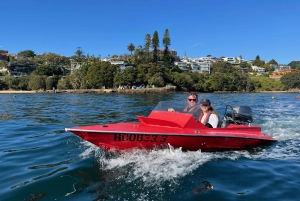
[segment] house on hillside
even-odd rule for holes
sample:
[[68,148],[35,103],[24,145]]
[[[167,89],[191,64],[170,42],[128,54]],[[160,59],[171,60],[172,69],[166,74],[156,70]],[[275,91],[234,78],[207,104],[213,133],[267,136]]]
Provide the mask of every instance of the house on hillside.
[[264,68],[257,66],[251,66],[252,69],[257,72],[257,75],[260,75],[265,74],[265,68]]
[[236,59],[233,57],[224,57],[222,58],[224,62],[225,62],[232,63],[230,64],[236,63]]
[[77,62],[73,59],[70,59],[70,63],[71,71],[72,71],[80,69],[81,65],[82,67],[82,62]]
[[278,72],[288,70],[292,69],[290,68],[292,67],[285,65],[281,65],[277,66],[278,65],[274,66],[274,72]]
[[37,65],[34,63],[27,62],[25,63],[12,62],[8,64],[8,73],[10,76],[17,77],[25,76],[30,75],[35,69],[36,71]]

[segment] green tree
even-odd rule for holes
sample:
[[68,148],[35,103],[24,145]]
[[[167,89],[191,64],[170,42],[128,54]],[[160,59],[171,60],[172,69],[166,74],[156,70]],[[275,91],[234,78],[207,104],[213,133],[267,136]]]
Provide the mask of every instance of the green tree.
[[136,67],[127,67],[129,68],[125,68],[122,72],[117,72],[117,74],[114,79],[114,85],[116,86],[123,85],[127,86],[128,84],[129,86],[136,85],[137,83],[137,75],[138,71]]
[[159,39],[158,32],[156,31],[154,31],[152,39],[153,56],[153,61],[155,64],[158,60],[158,53],[159,43]]
[[295,69],[300,70],[300,61],[293,61],[291,62],[287,65],[291,67],[291,69]]
[[92,64],[89,68],[86,77],[87,82],[88,81],[90,87],[97,89],[99,89],[103,87],[104,85],[106,88],[110,88],[114,86],[114,78],[116,74],[120,69],[118,66],[110,64],[109,62],[99,62]]
[[211,68],[211,74],[218,73],[232,73],[236,71],[235,68],[233,68],[232,64],[225,62],[227,63],[223,62],[214,62],[216,63],[212,63]]
[[300,88],[300,73],[296,72],[291,72],[293,73],[289,73],[282,76],[280,80],[282,84],[286,86],[288,89],[299,88]]
[[34,51],[30,50],[23,50],[25,51],[20,51],[18,54],[18,56],[30,57],[28,58],[33,57],[35,56],[35,55]]
[[170,44],[171,46],[171,41],[168,29],[166,29],[164,35],[163,39],[164,49],[164,53],[163,60],[165,64],[166,67],[170,67],[171,63],[171,59],[169,49]]
[[148,54],[150,53],[151,41],[151,35],[150,34],[146,34],[145,39],[145,43],[144,48]]
[[181,73],[175,72],[172,75],[173,79],[172,80],[175,85],[180,89],[183,90],[188,90],[188,91],[192,89],[192,87],[194,84],[194,82],[192,78],[190,73],[186,72]]
[[23,76],[18,78],[19,82],[18,87],[19,90],[27,90],[28,88],[29,81],[29,77],[27,76]]
[[[17,77],[6,77],[4,80],[8,88],[8,89],[15,90],[19,90],[23,89],[22,84],[22,78],[20,79]],[[25,88],[26,90],[26,87]]]
[[278,65],[278,63],[273,59],[272,59],[267,63],[272,64]]
[[7,84],[4,80],[0,79],[0,90],[7,90],[9,88]]
[[39,75],[31,74],[29,77],[28,89],[31,90],[45,90],[46,88],[46,81],[45,83],[46,77]]
[[64,65],[70,63],[69,59],[67,59],[63,56],[53,53],[49,53],[51,52],[47,53],[43,53],[40,57],[41,57],[42,64],[47,65],[55,66]]
[[135,45],[134,47],[133,43],[131,43],[127,46],[127,50],[131,52],[131,56],[132,55],[132,51],[136,50],[135,49]]
[[53,75],[61,75],[63,73],[61,69],[62,68],[54,67],[56,66],[44,65],[40,65],[40,67],[39,65],[35,71],[33,71],[33,74],[40,75],[52,76]]
[[199,91],[204,91],[203,82],[204,84],[207,79],[208,81],[209,76],[205,74],[196,72],[195,73],[191,73],[191,77],[193,80],[192,90]]
[[46,90],[52,90],[54,86],[55,89],[57,89],[57,85],[59,80],[59,77],[57,76],[50,76],[52,77],[47,77],[46,80]]
[[85,58],[85,56],[82,48],[81,47],[77,47],[76,51],[75,52],[75,60],[78,62],[83,62]]
[[252,64],[255,66],[258,66],[263,67],[265,63],[264,61],[260,60],[260,56],[258,54]]
[[72,86],[72,89],[84,89],[88,88],[88,85],[86,80],[83,74],[80,70],[76,70],[74,71],[68,76],[70,85]]
[[70,84],[70,80],[69,76],[71,75],[67,75],[66,77],[62,77],[62,78],[58,80],[57,89],[64,90],[68,89],[72,89],[72,85]]

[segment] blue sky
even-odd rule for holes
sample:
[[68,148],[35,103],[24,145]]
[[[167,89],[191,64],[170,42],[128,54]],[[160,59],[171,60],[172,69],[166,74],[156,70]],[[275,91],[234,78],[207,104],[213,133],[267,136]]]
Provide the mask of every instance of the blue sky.
[[279,64],[287,64],[292,61],[300,61],[300,0],[294,0],[171,0],[153,0],[149,1],[139,0],[126,1],[122,0],[109,1],[105,0],[11,0],[1,4],[0,11],[2,17],[0,33],[0,49],[7,50],[11,53],[17,53],[24,50],[32,50],[37,54],[50,52],[68,56],[74,55],[77,47],[81,47],[85,54],[104,57],[109,55],[130,53],[126,47],[132,42],[135,46],[144,45],[145,35],[149,33],[152,37],[155,30],[159,32],[160,46],[163,49],[162,40],[165,29],[169,30],[171,41],[170,49],[176,50],[181,58],[185,53],[189,57],[203,57],[209,54],[213,57],[237,57],[241,55],[245,60],[252,60],[258,55],[267,62],[274,58]]

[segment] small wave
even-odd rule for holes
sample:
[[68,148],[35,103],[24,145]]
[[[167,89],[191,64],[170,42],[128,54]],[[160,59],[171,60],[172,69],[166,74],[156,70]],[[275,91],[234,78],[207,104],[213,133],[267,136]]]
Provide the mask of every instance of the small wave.
[[21,152],[33,150],[40,149],[44,147],[45,146],[39,146],[37,147],[28,148],[20,149],[16,149],[4,150],[4,152]]

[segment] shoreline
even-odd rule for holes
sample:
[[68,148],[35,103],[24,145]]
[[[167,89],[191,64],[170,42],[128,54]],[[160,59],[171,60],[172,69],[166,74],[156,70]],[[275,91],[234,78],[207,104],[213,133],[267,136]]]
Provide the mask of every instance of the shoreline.
[[[177,91],[173,88],[168,88],[162,87],[164,88],[152,88],[138,89],[140,90],[134,89],[85,89],[75,90],[71,89],[65,90],[37,90],[27,91],[7,90],[0,90],[0,94],[26,94],[45,93],[54,93],[75,94],[109,94],[113,93],[122,94],[138,94],[149,93],[154,94],[175,93],[188,93],[184,91]],[[300,91],[298,90],[291,90],[287,91],[261,91],[245,92],[229,91],[231,92],[226,91],[222,91],[212,92],[213,93],[300,93]],[[204,93],[202,92],[197,92],[200,93]]]

